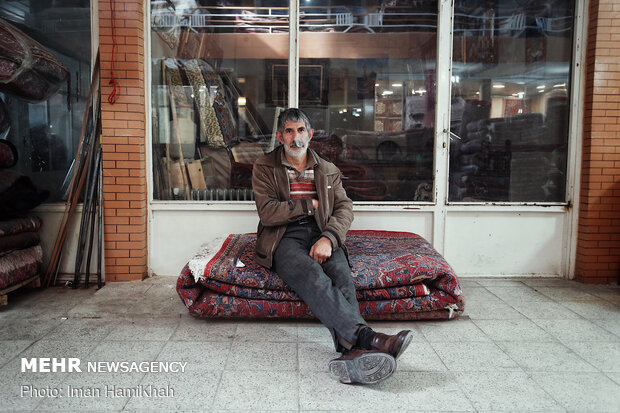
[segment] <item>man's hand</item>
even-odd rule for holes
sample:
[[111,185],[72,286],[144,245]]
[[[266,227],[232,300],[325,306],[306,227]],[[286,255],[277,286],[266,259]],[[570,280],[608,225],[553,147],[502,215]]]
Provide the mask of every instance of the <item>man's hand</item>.
[[322,264],[331,256],[332,252],[332,244],[328,237],[321,237],[312,247],[309,253],[312,259],[316,261],[320,264]]
[[313,198],[312,201],[312,205],[314,209],[317,209],[319,205],[319,204],[318,200]]

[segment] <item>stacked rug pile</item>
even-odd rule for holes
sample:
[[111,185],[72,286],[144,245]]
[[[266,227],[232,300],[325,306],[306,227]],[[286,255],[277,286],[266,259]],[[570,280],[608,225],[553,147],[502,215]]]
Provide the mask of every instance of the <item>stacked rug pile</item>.
[[[413,233],[386,231],[352,231],[348,232],[346,243],[352,267],[352,274],[357,293],[362,316],[367,319],[384,320],[449,319],[460,315],[464,309],[464,302],[458,278],[444,258],[423,238]],[[257,234],[231,234],[224,240],[220,239],[204,245],[183,269],[177,283],[177,292],[192,315],[199,317],[257,317],[309,318],[314,317],[306,305],[274,272],[255,263],[253,257]]]
[[6,293],[26,284],[38,285],[42,262],[42,250],[37,230],[41,227],[41,220],[36,217],[31,217],[0,221],[0,306],[7,303]]
[[38,231],[42,224],[41,220],[37,217],[28,217],[24,215],[32,208],[40,204],[48,194],[46,191],[39,191],[28,177],[10,168],[17,164],[17,152],[14,146],[9,141],[0,139],[0,305],[5,305],[7,301],[7,293],[23,285],[32,283],[37,285],[42,263],[42,252]]

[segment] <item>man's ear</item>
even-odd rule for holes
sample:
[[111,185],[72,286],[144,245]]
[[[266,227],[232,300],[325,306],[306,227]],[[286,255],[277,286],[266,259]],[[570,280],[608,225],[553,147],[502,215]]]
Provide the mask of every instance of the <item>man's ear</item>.
[[312,138],[314,133],[314,129],[310,129],[308,132],[309,140],[308,138],[309,142]]
[[280,131],[276,131],[276,137],[280,143],[284,144],[282,133]]

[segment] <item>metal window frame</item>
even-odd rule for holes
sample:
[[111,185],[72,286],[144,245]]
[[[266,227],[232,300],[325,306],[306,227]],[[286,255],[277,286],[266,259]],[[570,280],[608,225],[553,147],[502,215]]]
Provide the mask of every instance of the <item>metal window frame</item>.
[[[581,157],[583,102],[585,84],[583,67],[585,60],[588,2],[584,0],[575,0],[574,34],[573,41],[573,60],[571,64],[570,120],[568,142],[566,202],[448,202],[449,176],[449,135],[454,5],[453,0],[438,0],[437,58],[436,69],[437,94],[435,113],[434,177],[433,188],[435,198],[433,202],[354,202],[354,210],[385,212],[399,210],[433,212],[432,242],[440,254],[444,252],[447,213],[464,211],[479,212],[499,211],[506,212],[536,212],[565,213],[565,226],[562,275],[573,278],[575,264],[580,173],[581,169]],[[194,201],[153,200],[152,124],[147,121],[145,126],[147,142],[146,152],[148,203],[148,226],[152,225],[152,210],[222,211],[231,209],[253,211],[255,207],[253,202],[235,201],[221,201],[198,204]],[[299,19],[300,5],[299,0],[289,0],[289,34],[288,107],[297,107],[299,102]],[[146,120],[152,117],[150,54],[151,48],[150,1],[144,0],[144,9],[147,17],[144,21],[146,55],[144,83],[145,89]],[[150,247],[152,230],[149,234],[148,242]]]

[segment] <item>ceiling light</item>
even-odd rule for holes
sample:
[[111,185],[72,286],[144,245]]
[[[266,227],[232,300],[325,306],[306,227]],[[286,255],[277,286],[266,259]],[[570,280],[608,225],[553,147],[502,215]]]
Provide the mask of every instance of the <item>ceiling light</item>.
[[552,87],[556,88],[561,87],[565,87],[566,85],[566,83],[560,83],[562,84],[557,84]]
[[246,98],[242,96],[240,96],[239,98],[238,96],[237,102],[238,106],[246,106]]
[[382,92],[383,97],[384,96],[388,95],[392,95],[394,92],[390,90],[386,90]]
[[546,86],[544,85],[541,85],[537,86],[537,89],[545,89]]
[[402,87],[402,84],[398,83],[394,83],[393,82],[392,87]]
[[496,88],[505,88],[505,85],[503,84],[493,84],[493,86],[491,87]]

